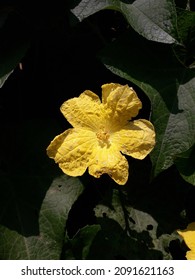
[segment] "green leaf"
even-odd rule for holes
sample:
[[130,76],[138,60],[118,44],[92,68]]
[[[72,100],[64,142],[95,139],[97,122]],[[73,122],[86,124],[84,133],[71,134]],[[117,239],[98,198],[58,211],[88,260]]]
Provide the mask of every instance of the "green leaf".
[[152,250],[157,252],[161,252],[163,256],[163,259],[171,259],[171,256],[167,249],[170,242],[178,237],[173,234],[172,235],[164,234],[157,238],[157,232],[158,224],[156,220],[149,214],[140,210],[136,209],[125,203],[123,199],[123,194],[114,190],[112,198],[111,207],[104,205],[99,205],[95,208],[95,212],[97,217],[106,217],[115,221],[120,224],[123,230],[127,232],[128,235],[138,242],[138,243],[142,241],[145,245],[147,249],[148,253]]
[[86,226],[79,230],[75,236],[71,239],[68,241],[69,245],[69,249],[65,251],[64,255],[64,259],[77,259],[84,260],[88,259],[91,247],[97,234],[100,230],[101,229],[100,225],[88,225],[90,226]]
[[153,175],[155,176],[172,165],[174,160],[177,155],[189,149],[194,144],[195,138],[195,72],[179,64],[175,59],[169,46],[147,41],[133,32],[129,32],[123,37],[106,48],[101,54],[101,59],[107,68],[117,75],[134,83],[140,87],[147,95],[150,99],[152,107],[151,118],[156,130],[156,146],[150,155],[153,163]]
[[174,45],[173,47],[176,55],[179,60],[180,61],[185,65],[190,67],[194,67],[195,59],[195,12],[189,11],[190,10],[177,9],[178,19],[177,23],[179,36],[181,39],[182,45]]
[[127,10],[125,10],[125,13],[123,12],[131,26],[140,34],[146,38],[154,41],[166,43],[172,43],[176,42],[178,38],[176,22],[177,22],[176,16],[176,12],[174,4],[174,1],[170,0],[162,0],[164,1],[159,0],[155,1],[151,0],[143,1],[145,0],[137,0],[131,5],[131,9],[128,9],[128,6],[126,5]]
[[0,88],[4,85],[5,81],[6,81],[13,71],[9,72],[9,73],[4,75],[4,76],[0,78]]
[[172,43],[177,43],[178,39],[177,28],[177,16],[174,1],[172,0],[141,0],[131,1],[128,4],[126,1],[112,0],[106,0],[100,1],[92,0],[82,0],[78,5],[71,10],[74,15],[81,21],[85,18],[103,9],[113,9],[121,12],[127,20],[128,22],[135,30],[137,32],[146,38],[150,40],[171,44]]
[[58,167],[46,154],[46,149],[53,137],[61,132],[57,121],[40,118],[20,123],[12,121],[1,128],[2,136],[0,140],[1,154],[0,177],[0,255],[0,259],[59,259],[64,241],[66,223],[69,212],[73,204],[83,190],[83,186],[78,178],[74,178],[63,175]]
[[104,218],[98,218],[99,225],[95,225],[87,226],[83,228],[75,235],[73,239],[66,243],[66,248],[65,259],[86,259],[90,260],[109,259],[107,260],[114,259],[161,259],[161,252],[152,249],[148,250],[147,246],[141,242],[129,237],[126,234],[117,222],[112,219]]
[[[36,205],[31,205],[27,200],[23,200],[23,194],[19,194],[11,182],[5,184],[8,179],[4,181],[4,184],[0,184],[6,189],[6,199],[1,194],[1,224],[7,224],[0,226],[0,259],[26,259],[30,260],[45,259],[60,259],[64,239],[65,227],[69,212],[73,204],[83,190],[83,186],[78,179],[69,177],[65,175],[63,175],[55,179],[54,179],[44,199],[39,214]],[[10,216],[13,210],[15,213],[14,217]],[[13,218],[16,220],[13,223]],[[26,230],[27,227],[28,233]]]
[[182,177],[189,183],[195,186],[195,145],[192,147],[187,151],[177,156],[177,157],[174,161]]
[[195,26],[195,12],[189,11],[190,10],[177,9],[178,19],[178,31],[179,35],[184,42],[190,39],[189,36],[190,35],[189,33],[190,31],[191,33]]
[[105,217],[97,219],[100,225],[102,230],[98,233],[91,248],[90,255],[90,259],[127,259],[131,260],[136,259],[142,259],[146,260],[151,259],[161,259],[164,257],[160,251],[153,248],[149,248],[147,243],[148,239],[148,235],[147,232],[143,232],[139,237],[140,238],[135,238],[135,236],[128,235],[115,220]]

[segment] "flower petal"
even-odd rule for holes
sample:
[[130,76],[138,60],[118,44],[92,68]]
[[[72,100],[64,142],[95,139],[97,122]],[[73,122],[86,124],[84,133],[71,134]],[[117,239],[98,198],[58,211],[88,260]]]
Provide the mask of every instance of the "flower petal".
[[195,260],[195,222],[193,222],[189,224],[185,230],[178,230],[177,232],[183,237],[185,242],[188,247],[189,247],[190,251],[187,252],[186,256],[188,260]]
[[155,134],[153,125],[148,121],[146,120],[141,119],[139,120],[131,121],[124,127],[120,130],[112,134],[110,138],[111,138],[111,142],[115,143],[115,145],[118,145],[118,149],[123,153],[138,159],[142,159],[146,157],[151,151],[154,147],[155,143]]
[[123,86],[118,84],[111,83],[109,84],[104,84],[102,87],[102,101],[112,121],[119,121],[120,124],[125,123],[133,117],[135,117],[138,113],[141,108],[142,108],[142,104],[138,97],[133,89],[127,85]]
[[88,166],[93,149],[93,145],[97,142],[96,137],[94,133],[88,130],[78,129],[68,129],[63,133],[55,137],[54,139],[50,144],[47,149],[47,153],[49,157],[54,159],[56,163],[58,163],[63,172],[71,176],[81,176],[86,170]]
[[106,146],[102,147],[98,147],[98,145],[94,151],[94,157],[89,167],[89,174],[97,178],[98,178],[103,174],[108,174],[114,181],[120,185],[124,185],[127,182],[128,178],[128,163],[126,159],[117,149],[114,145],[110,145],[110,147],[106,147]]
[[190,254],[190,251],[192,255],[195,255],[195,222],[192,223],[190,223],[185,230],[179,230],[177,231],[183,238],[186,244],[189,248],[190,249],[193,251],[191,252],[190,250],[189,254]]
[[102,125],[102,120],[104,120],[103,107],[98,96],[94,93],[92,91],[86,90],[79,97],[70,99],[63,103],[60,109],[62,113],[64,116],[73,127],[84,128],[90,129],[93,130]]
[[118,88],[123,86],[117,83],[108,83],[110,84],[106,84],[102,85],[102,103],[106,104],[107,103],[107,99],[108,97],[111,93],[112,92]]
[[189,260],[195,260],[195,250],[192,251],[192,250],[188,251],[186,253],[186,258]]

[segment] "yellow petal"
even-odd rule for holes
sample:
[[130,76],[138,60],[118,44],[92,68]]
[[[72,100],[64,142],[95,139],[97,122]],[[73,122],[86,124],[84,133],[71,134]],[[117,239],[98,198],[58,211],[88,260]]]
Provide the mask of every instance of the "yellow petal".
[[139,120],[131,121],[124,127],[121,130],[117,131],[111,135],[110,140],[112,142],[118,145],[118,149],[123,153],[138,159],[142,159],[146,157],[151,151],[153,148],[155,144],[155,134],[153,125],[148,121],[146,120],[141,119]]
[[102,111],[103,107],[98,96],[94,93],[88,90],[85,90],[79,97],[70,99],[63,103],[60,109],[62,113],[68,121],[73,127],[84,128],[94,130],[98,127],[102,125],[102,120],[104,120],[104,117]]
[[111,146],[97,146],[95,150],[94,151],[94,157],[89,167],[89,174],[97,178],[98,178],[103,174],[108,174],[116,183],[120,185],[124,185],[127,182],[128,178],[128,163],[125,157],[121,155],[121,154],[114,145],[109,145]]
[[107,99],[108,97],[111,93],[112,92],[118,88],[123,86],[117,83],[108,83],[110,84],[106,84],[102,85],[102,103],[106,104],[107,103]]
[[112,84],[104,84],[102,87],[102,100],[106,110],[108,114],[112,120],[112,122],[119,122],[119,125],[124,124],[133,117],[135,117],[138,113],[141,108],[142,108],[142,104],[138,97],[133,89],[127,85],[123,86],[118,84],[110,83]]
[[195,260],[195,250],[193,251],[187,251],[186,256],[187,259],[190,260]]
[[72,176],[81,176],[86,170],[89,164],[90,160],[93,150],[93,145],[97,142],[96,135],[92,132],[88,130],[78,129],[68,129],[63,133],[55,137],[47,149],[47,153],[50,158],[53,158],[65,174]]
[[178,230],[177,232],[183,237],[186,244],[189,248],[190,249],[192,250],[190,251],[188,251],[186,255],[187,259],[195,260],[195,222],[191,223],[190,223],[185,230]]

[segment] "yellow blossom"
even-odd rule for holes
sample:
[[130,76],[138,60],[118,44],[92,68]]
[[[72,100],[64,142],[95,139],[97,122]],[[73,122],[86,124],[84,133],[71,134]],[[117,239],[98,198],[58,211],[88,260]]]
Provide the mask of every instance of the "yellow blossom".
[[183,237],[186,244],[190,250],[186,252],[186,258],[189,260],[195,260],[195,222],[193,222],[189,224],[185,230],[178,230],[177,232]]
[[67,130],[54,138],[46,150],[49,157],[54,159],[65,174],[72,176],[82,176],[88,167],[89,174],[97,178],[106,173],[118,184],[123,185],[127,182],[128,176],[128,163],[126,159],[122,154],[128,155],[138,159],[144,159],[151,151],[155,144],[155,134],[153,125],[147,120],[142,119],[131,121],[130,120],[137,115],[142,106],[141,102],[137,96],[134,90],[127,85],[123,85],[112,83],[102,85],[102,103],[97,95],[89,90],[84,91],[79,97],[70,99],[63,103],[60,109],[63,115],[73,127]]

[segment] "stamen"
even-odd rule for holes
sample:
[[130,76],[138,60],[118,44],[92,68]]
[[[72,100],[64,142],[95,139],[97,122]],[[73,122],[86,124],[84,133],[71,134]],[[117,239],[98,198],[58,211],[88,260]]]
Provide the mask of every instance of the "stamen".
[[110,136],[109,132],[104,128],[104,127],[100,129],[96,134],[97,137],[100,141],[107,142]]

